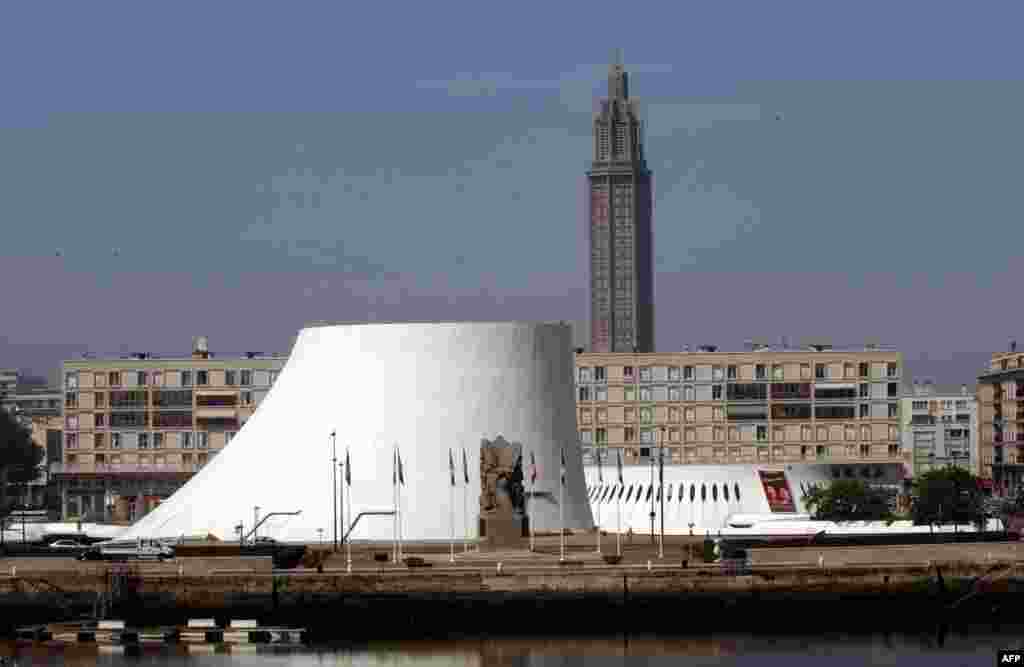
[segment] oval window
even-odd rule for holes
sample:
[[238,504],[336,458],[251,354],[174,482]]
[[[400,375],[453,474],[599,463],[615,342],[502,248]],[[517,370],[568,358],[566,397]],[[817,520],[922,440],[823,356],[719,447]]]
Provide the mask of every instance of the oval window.
[[728,503],[730,499],[729,496],[729,488],[727,483],[723,485],[723,492],[724,500]]
[[734,485],[734,495],[737,502],[740,501],[740,488],[736,482]]
[[707,489],[705,484],[701,484],[701,500],[702,502],[706,502],[707,494]]
[[717,503],[718,495],[717,488],[717,484],[713,484],[712,487],[712,500]]

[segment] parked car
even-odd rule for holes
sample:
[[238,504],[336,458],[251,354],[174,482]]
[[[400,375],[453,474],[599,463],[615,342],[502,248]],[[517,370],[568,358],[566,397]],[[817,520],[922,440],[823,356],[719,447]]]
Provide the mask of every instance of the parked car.
[[162,560],[174,557],[174,548],[155,540],[144,540],[140,539],[135,541],[123,542],[112,541],[98,544],[82,554],[81,560]]
[[61,539],[53,542],[48,545],[51,549],[74,551],[77,550],[84,550],[89,548],[89,547],[74,540],[66,539]]

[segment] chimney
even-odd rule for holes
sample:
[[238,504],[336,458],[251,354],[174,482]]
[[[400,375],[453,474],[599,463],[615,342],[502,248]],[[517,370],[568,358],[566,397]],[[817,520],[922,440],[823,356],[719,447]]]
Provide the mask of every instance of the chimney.
[[961,394],[962,396],[966,396],[968,395],[968,391],[967,386],[966,384],[962,384],[961,387]]
[[193,338],[192,353],[192,359],[208,359],[210,356],[209,352],[208,339],[206,336],[198,336]]

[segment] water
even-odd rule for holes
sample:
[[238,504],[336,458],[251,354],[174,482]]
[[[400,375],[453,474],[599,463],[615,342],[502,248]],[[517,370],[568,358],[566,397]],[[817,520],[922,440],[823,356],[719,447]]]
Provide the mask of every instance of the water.
[[197,646],[148,650],[137,656],[124,656],[122,649],[99,650],[95,647],[47,648],[0,644],[0,665],[156,665],[323,666],[396,667],[459,666],[546,667],[580,665],[629,667],[646,665],[806,667],[825,665],[840,667],[948,667],[968,665],[994,665],[997,649],[1024,649],[1024,627],[999,633],[955,634],[941,638],[934,635],[844,635],[839,633],[810,636],[774,637],[750,635],[717,635],[713,637],[670,638],[640,637],[596,638],[512,638],[467,640],[370,642],[359,645],[294,648]]

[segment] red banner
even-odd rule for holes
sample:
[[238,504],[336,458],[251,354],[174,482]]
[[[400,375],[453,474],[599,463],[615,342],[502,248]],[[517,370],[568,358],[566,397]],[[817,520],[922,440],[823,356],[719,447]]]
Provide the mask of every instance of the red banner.
[[771,513],[796,513],[796,508],[784,471],[762,471],[758,472],[768,502]]

